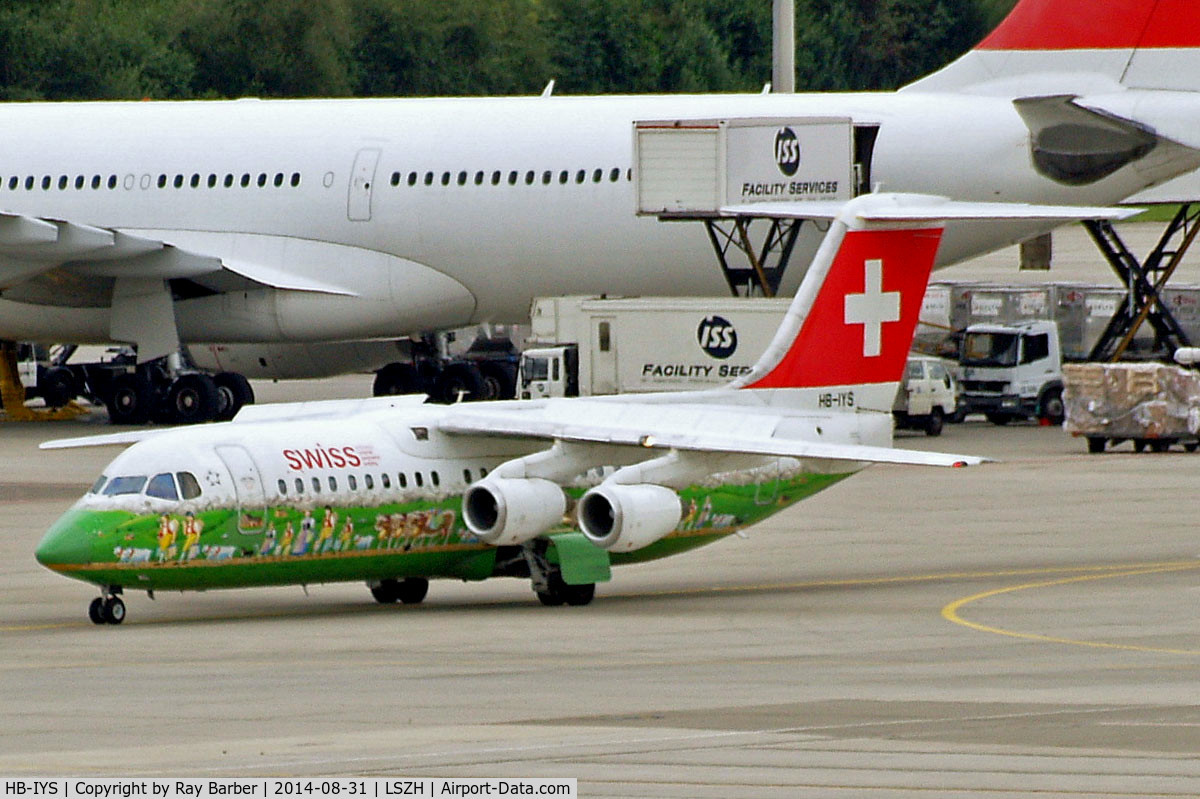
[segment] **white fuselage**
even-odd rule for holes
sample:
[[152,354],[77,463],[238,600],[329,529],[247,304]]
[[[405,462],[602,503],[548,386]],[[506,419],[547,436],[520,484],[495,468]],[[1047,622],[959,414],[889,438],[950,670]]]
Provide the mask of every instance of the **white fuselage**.
[[[353,298],[274,289],[239,299],[220,294],[175,303],[183,342],[331,341],[382,338],[485,321],[521,322],[533,296],[546,294],[721,295],[729,292],[701,225],[636,217],[631,165],[633,121],[640,119],[839,116],[880,128],[871,165],[872,185],[890,191],[921,192],[971,200],[1087,204],[1113,203],[1165,177],[1128,167],[1088,187],[1065,187],[1036,173],[1029,158],[1028,131],[1007,97],[911,93],[270,101],[13,104],[0,111],[0,209],[152,236],[194,252],[250,261],[341,287]],[[37,284],[6,285],[0,308],[0,338],[105,341],[111,338],[107,295],[71,281],[68,264]],[[950,224],[938,260],[944,265],[1028,237],[1053,225],[1042,221]],[[821,235],[809,225],[782,290],[793,292]]]

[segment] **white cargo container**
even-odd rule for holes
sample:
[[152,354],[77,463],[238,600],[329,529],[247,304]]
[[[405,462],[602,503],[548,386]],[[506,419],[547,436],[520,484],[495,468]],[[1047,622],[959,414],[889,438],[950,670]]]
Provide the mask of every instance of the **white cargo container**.
[[772,339],[791,300],[754,298],[601,298],[582,296],[536,298],[531,305],[530,328],[523,354],[518,388],[521,398],[655,392],[718,387],[749,371]]

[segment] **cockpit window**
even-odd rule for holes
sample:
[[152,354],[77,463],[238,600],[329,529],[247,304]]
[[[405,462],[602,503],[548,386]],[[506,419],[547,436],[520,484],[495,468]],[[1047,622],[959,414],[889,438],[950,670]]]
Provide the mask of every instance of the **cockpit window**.
[[92,494],[100,494],[108,478],[104,475],[100,475],[89,491]]
[[120,476],[112,479],[105,488],[103,492],[105,496],[114,496],[141,493],[147,481],[147,476]]
[[198,498],[202,492],[200,485],[194,475],[189,472],[180,472],[176,474],[183,500],[190,500]]
[[171,474],[167,473],[163,473],[155,476],[150,480],[145,492],[148,496],[166,500],[177,500],[178,496],[174,480]]

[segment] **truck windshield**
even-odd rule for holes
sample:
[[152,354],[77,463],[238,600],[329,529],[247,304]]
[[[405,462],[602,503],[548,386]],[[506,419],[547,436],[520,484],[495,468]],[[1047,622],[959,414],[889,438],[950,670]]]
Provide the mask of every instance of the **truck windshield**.
[[523,384],[528,384],[529,382],[548,379],[549,371],[549,360],[545,358],[535,357],[526,357],[522,363],[521,371]]
[[988,366],[1009,367],[1017,365],[1019,336],[1014,333],[988,333],[979,332],[967,334],[964,340],[962,364],[966,366]]

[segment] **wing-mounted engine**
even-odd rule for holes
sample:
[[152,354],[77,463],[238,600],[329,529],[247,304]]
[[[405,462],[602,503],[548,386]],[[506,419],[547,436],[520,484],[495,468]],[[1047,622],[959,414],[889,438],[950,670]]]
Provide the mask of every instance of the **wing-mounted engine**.
[[462,508],[464,523],[483,542],[492,545],[516,545],[536,538],[561,522],[567,510],[567,499],[560,485],[599,465],[611,462],[614,456],[628,457],[627,453],[614,453],[607,447],[592,445],[575,445],[557,441],[550,449],[503,463],[485,478],[469,486],[464,493]]
[[566,511],[566,498],[560,486],[546,479],[525,477],[521,478],[489,477],[469,487],[463,497],[463,518],[468,528],[484,543],[497,546],[519,544],[537,537],[561,521]]
[[682,517],[682,504],[677,490],[701,481],[716,472],[759,466],[770,459],[750,455],[705,453],[673,450],[666,455],[620,469],[581,498],[577,511],[579,529],[595,545],[612,552],[630,552],[655,543],[676,529]]

